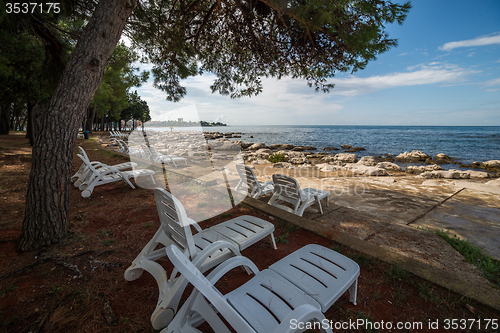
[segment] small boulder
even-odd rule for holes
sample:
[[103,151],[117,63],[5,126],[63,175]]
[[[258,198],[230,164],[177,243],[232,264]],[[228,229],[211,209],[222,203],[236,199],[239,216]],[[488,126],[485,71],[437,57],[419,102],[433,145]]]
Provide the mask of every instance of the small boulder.
[[442,153],[438,153],[433,159],[434,162],[438,164],[449,164],[454,163],[454,162],[453,158],[452,158],[447,155]]
[[423,162],[429,158],[430,158],[430,156],[420,151],[413,150],[411,153],[407,152],[402,153],[395,157],[395,161],[402,162]]
[[472,170],[468,170],[465,172],[468,172],[470,176],[470,178],[478,178],[482,179],[489,178],[489,174],[486,172]]
[[358,160],[357,156],[355,154],[347,153],[341,153],[335,155],[335,160],[340,161],[346,163],[356,163]]
[[333,156],[324,156],[326,157],[322,157],[320,160],[321,163],[327,163],[331,162],[336,161],[335,157]]
[[294,148],[294,145],[290,144],[271,144],[269,147],[269,148],[274,150],[285,149],[289,150]]
[[297,146],[293,148],[292,147],[292,151],[302,151],[311,150],[315,150],[318,149],[312,146]]
[[333,147],[326,147],[322,149],[325,151],[339,150],[339,148]]
[[399,171],[403,171],[400,166],[394,163],[390,162],[381,162],[377,164],[376,167],[388,170]]
[[426,166],[407,166],[406,168],[406,172],[412,174],[419,174],[425,172],[440,171],[444,170],[443,168],[438,165],[428,165]]
[[272,152],[271,150],[266,148],[263,148],[258,150],[254,153],[256,154],[258,158],[267,159],[268,159]]
[[347,152],[352,152],[365,151],[366,149],[362,147],[352,147],[348,149]]
[[238,140],[234,142],[236,144],[240,146],[242,150],[243,149],[246,149],[253,145],[253,143],[246,143],[241,140]]
[[470,174],[467,172],[452,169],[447,171],[441,170],[424,172],[419,175],[419,177],[426,179],[438,178],[453,179],[466,179],[470,178]]
[[266,148],[268,147],[264,144],[266,143],[256,143],[247,148],[250,150],[256,150],[264,148]]
[[491,160],[489,161],[483,162],[481,165],[482,168],[489,171],[500,171],[500,160]]
[[373,156],[364,156],[356,163],[359,164],[367,166],[375,166],[377,164]]
[[294,157],[289,159],[288,161],[293,164],[299,164],[310,163],[310,161],[304,156],[302,157]]

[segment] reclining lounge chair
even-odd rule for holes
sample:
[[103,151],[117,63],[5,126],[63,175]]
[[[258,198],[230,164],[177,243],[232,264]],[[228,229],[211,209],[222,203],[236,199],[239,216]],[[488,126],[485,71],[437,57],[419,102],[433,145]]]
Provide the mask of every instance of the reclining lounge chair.
[[[125,271],[124,276],[126,280],[131,281],[138,279],[145,270],[152,274],[159,286],[159,297],[156,308],[151,317],[152,326],[156,329],[160,329],[168,325],[176,312],[181,296],[188,282],[181,276],[176,276],[176,271],[172,272],[171,277],[167,279],[167,271],[155,261],[166,256],[165,247],[174,245],[184,252],[187,257],[194,262],[200,271],[204,272],[233,256],[239,255],[241,251],[267,236],[271,237],[272,246],[276,249],[273,233],[275,226],[271,223],[255,217],[246,215],[238,217],[214,226],[208,229],[202,230],[196,222],[188,217],[184,208],[178,199],[164,189],[158,188],[155,192],[155,200],[161,224],[157,232],[134,260],[129,268]],[[211,248],[220,240],[226,241],[227,247],[211,252]],[[193,235],[191,225],[196,229],[197,233]],[[159,245],[163,247],[156,249]]]

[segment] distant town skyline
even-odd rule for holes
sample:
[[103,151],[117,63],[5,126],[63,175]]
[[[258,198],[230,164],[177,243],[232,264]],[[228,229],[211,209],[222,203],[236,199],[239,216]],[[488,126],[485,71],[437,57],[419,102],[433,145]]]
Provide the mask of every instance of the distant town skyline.
[[[377,60],[370,62],[365,70],[352,73],[339,73],[328,81],[336,86],[328,93],[317,92],[307,86],[305,80],[263,78],[264,91],[256,97],[235,99],[211,93],[209,87],[215,79],[215,75],[209,73],[182,81],[187,90],[186,96],[178,103],[165,101],[165,93],[153,87],[151,78],[148,83],[137,89],[142,99],[147,101],[151,111],[152,120],[175,120],[180,117],[188,121],[199,121],[222,122],[231,125],[426,125],[450,126],[483,125],[500,126],[500,1],[494,0],[464,1],[444,1],[419,0],[412,2],[413,7],[403,25],[394,24],[387,27],[389,37],[398,39],[398,46],[379,56]],[[140,65],[141,69],[149,69],[148,65]]]

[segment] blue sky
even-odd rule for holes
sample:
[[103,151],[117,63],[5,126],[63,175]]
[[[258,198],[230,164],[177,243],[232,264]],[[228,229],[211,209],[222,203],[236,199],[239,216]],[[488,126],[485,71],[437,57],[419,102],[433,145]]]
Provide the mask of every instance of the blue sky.
[[[185,112],[196,110],[201,120],[212,121],[221,121],[230,125],[436,125],[444,126],[473,125],[500,126],[500,0],[414,0],[408,17],[402,26],[395,24],[388,26],[389,37],[398,39],[399,45],[370,62],[365,70],[352,74],[340,73],[328,81],[336,85],[329,93],[317,92],[307,86],[305,80],[285,78],[279,81],[273,78],[263,80],[264,92],[252,98],[233,99],[211,92],[209,87],[216,76],[208,74],[187,79],[182,83],[187,89],[187,94],[180,103],[166,102],[164,93],[154,88],[151,81],[137,89],[142,98],[148,102],[153,120],[176,119],[180,116],[189,121],[196,112]],[[146,65],[140,69],[149,69]]]

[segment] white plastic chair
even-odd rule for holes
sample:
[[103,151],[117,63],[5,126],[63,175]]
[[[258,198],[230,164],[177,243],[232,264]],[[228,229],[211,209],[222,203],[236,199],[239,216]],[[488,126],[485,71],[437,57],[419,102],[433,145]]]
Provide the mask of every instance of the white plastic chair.
[[[301,190],[297,180],[289,176],[278,174],[273,174],[274,191],[273,195],[268,203],[273,206],[275,206],[293,213],[297,215],[302,216],[306,208],[317,202],[321,213],[323,214],[321,203],[322,199],[326,198],[327,206],[329,205],[329,192],[315,189],[313,188],[308,188]],[[286,202],[290,203],[294,206],[293,210],[279,202]]]
[[267,195],[273,192],[274,188],[273,181],[271,181],[260,183],[257,179],[252,169],[245,165],[241,164],[237,164],[236,169],[240,177],[240,180],[235,189],[237,191],[241,188],[247,187],[249,196],[256,199],[263,195]]
[[[79,187],[85,180],[86,177],[90,176],[89,171],[90,171],[86,163],[82,162],[82,163],[78,171],[71,177],[71,181],[73,182],[75,187]],[[138,165],[133,162],[126,162],[119,164],[113,165],[112,167],[118,170],[123,170],[130,169]],[[95,169],[99,169],[101,173],[105,169],[101,169],[108,167],[108,165],[97,161],[89,162]],[[80,145],[79,148],[80,153],[86,160],[90,161],[84,149]]]
[[[159,289],[159,298],[156,308],[151,317],[152,326],[156,329],[160,329],[168,325],[177,309],[185,284],[178,282],[165,280],[167,274],[161,265],[155,262],[166,255],[164,248],[173,244],[180,248],[190,260],[198,260],[196,265],[203,272],[208,270],[235,255],[239,255],[241,251],[267,236],[270,236],[274,248],[276,249],[273,232],[274,224],[252,216],[241,216],[217,225],[208,229],[202,230],[195,221],[187,217],[186,211],[178,199],[162,188],[156,188],[154,194],[161,225],[157,232],[134,260],[129,268],[125,271],[124,276],[126,280],[131,281],[135,280],[141,276],[144,270],[148,271],[156,279]],[[231,245],[211,252],[209,250],[216,243],[223,240]],[[192,235],[191,225],[196,229],[197,233]],[[200,255],[206,255],[202,261]],[[156,249],[158,245],[163,247]]]
[[[176,268],[195,288],[170,324],[162,333],[201,332],[195,328],[206,320],[215,332],[231,332],[220,316],[236,331],[240,333],[287,332],[302,332],[297,327],[293,327],[293,323],[317,322],[322,332],[333,332],[328,325],[321,325],[326,319],[322,313],[322,305],[306,292],[304,286],[311,281],[306,280],[298,286],[272,269],[260,271],[250,260],[244,257],[233,257],[218,265],[206,278],[199,270],[176,246],[169,246],[166,251],[169,258]],[[257,275],[242,286],[224,296],[213,285],[231,269],[245,264]],[[298,255],[311,253],[310,249],[306,247],[292,253]],[[277,263],[290,263],[290,258],[286,257]],[[328,274],[329,266],[322,274]],[[300,274],[298,279],[309,271]],[[321,276],[315,283],[321,282]],[[320,250],[325,248],[315,245],[321,249],[313,249]],[[337,290],[330,290],[337,294]],[[327,262],[323,258],[322,263]]]
[[81,195],[85,198],[90,196],[96,186],[122,180],[126,181],[133,189],[135,189],[134,185],[130,182],[130,178],[135,177],[150,176],[153,183],[156,184],[153,176],[155,172],[149,169],[144,169],[129,171],[121,171],[112,166],[107,166],[102,168],[96,169],[87,158],[79,154],[76,155],[82,159],[82,160],[88,169],[81,177],[84,181],[79,185],[79,189],[82,191]]

